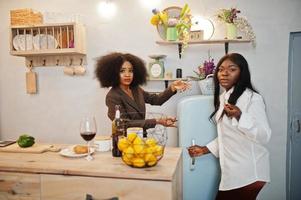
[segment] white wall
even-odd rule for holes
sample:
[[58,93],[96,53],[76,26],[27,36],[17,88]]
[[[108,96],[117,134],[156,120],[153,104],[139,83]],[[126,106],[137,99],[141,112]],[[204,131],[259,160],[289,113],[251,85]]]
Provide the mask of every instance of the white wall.
[[[150,10],[143,7],[139,0],[116,0],[118,11],[117,15],[111,20],[105,20],[98,16],[96,8],[99,1],[95,0],[84,1],[76,0],[53,0],[49,1],[31,0],[0,0],[0,60],[0,139],[14,139],[23,133],[28,133],[36,137],[38,141],[58,143],[74,143],[83,142],[78,131],[80,118],[86,114],[95,115],[98,123],[98,134],[110,134],[110,122],[106,116],[107,109],[104,103],[105,96],[109,89],[100,88],[93,74],[94,70],[95,58],[112,51],[120,51],[133,53],[148,61],[148,54],[162,53],[168,55],[166,62],[166,68],[174,72],[177,67],[182,67],[184,76],[193,75],[192,71],[202,61],[207,58],[207,52],[209,48],[213,57],[217,60],[225,53],[222,45],[195,45],[186,50],[183,58],[179,61],[176,46],[160,46],[155,43],[159,38],[155,28],[150,25],[149,21],[152,14]],[[268,146],[271,157],[271,174],[272,182],[260,193],[261,199],[281,200],[285,198],[285,178],[287,106],[287,85],[288,47],[289,31],[301,31],[301,0],[269,0],[265,1],[257,0],[249,1],[245,0],[235,1],[207,0],[170,1],[166,0],[158,8],[162,9],[172,5],[183,5],[186,1],[192,9],[192,15],[200,14],[215,20],[214,14],[217,9],[235,6],[242,11],[241,15],[246,16],[253,26],[257,37],[257,45],[255,49],[249,44],[230,44],[230,52],[240,52],[246,57],[250,65],[253,82],[256,87],[265,98],[268,114],[273,132],[273,136]],[[71,77],[63,75],[63,69],[57,67],[37,68],[39,93],[35,95],[27,95],[25,89],[25,76],[26,70],[23,57],[14,57],[9,54],[9,10],[18,8],[32,8],[40,11],[70,13],[77,13],[82,15],[87,31],[87,49],[88,73],[82,77]],[[169,115],[176,115],[176,105],[181,97],[200,93],[198,87],[193,82],[193,90],[185,93],[178,94],[161,107],[147,107],[148,111],[163,112]],[[177,136],[176,129],[170,128],[168,132],[168,145],[173,146],[177,145]],[[145,88],[149,90],[162,90],[165,83],[151,82]],[[214,38],[223,38],[224,31],[222,26],[217,26]]]

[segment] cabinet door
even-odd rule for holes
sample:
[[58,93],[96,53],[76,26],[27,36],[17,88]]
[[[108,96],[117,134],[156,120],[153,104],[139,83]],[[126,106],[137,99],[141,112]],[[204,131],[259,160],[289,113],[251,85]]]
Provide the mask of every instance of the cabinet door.
[[35,174],[31,174],[15,173],[0,172],[0,200],[36,200],[40,199],[40,175]]
[[92,177],[72,176],[50,175],[41,175],[41,194],[43,200],[82,200],[86,198],[86,194],[91,194],[94,200],[103,199],[109,199],[113,197],[117,197],[121,200],[132,200],[163,199],[165,200],[172,199],[172,183],[164,181],[155,181],[124,179]]

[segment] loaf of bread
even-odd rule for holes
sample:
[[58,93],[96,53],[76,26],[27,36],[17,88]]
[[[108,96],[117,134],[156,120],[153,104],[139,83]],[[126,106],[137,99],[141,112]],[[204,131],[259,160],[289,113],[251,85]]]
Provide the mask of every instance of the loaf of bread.
[[84,145],[76,145],[75,147],[74,145],[73,151],[77,154],[81,154],[88,153],[88,147]]

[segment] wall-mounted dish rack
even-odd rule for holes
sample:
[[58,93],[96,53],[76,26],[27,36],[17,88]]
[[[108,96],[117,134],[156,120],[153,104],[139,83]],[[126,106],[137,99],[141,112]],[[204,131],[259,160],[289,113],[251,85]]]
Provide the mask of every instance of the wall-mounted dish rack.
[[26,65],[32,64],[34,67],[41,66],[63,66],[70,65],[70,63],[86,63],[85,31],[85,27],[81,24],[75,23],[61,23],[59,24],[47,24],[31,26],[11,26],[10,51],[11,55],[18,56],[22,56],[26,57]]

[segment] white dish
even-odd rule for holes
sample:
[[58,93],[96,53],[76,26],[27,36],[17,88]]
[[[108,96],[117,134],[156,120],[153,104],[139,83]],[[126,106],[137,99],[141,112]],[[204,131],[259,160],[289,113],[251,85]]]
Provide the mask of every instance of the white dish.
[[17,34],[13,39],[13,46],[15,50],[20,50],[19,45],[19,37]]
[[16,50],[21,50],[23,51],[28,50],[32,50],[33,48],[33,36],[29,34],[23,35],[23,34],[21,35],[16,35],[13,39],[13,45]]
[[[76,158],[80,157],[84,157],[88,155],[88,153],[80,154],[76,154],[73,150],[73,149],[75,145],[62,149],[59,153],[61,155],[67,157]],[[90,151],[92,155],[93,154],[95,150],[93,150],[95,149],[90,147]]]
[[56,39],[51,35],[39,34],[38,34],[33,37],[33,45],[35,50],[46,49],[56,49],[58,47],[58,43]]

